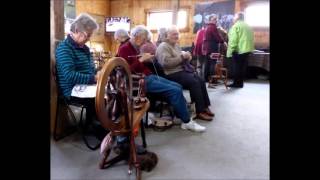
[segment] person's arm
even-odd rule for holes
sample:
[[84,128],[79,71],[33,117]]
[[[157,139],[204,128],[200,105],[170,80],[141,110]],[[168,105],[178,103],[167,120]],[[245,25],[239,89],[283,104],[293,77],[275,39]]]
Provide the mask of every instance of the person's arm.
[[181,64],[183,60],[181,53],[177,56],[173,57],[172,56],[169,52],[170,52],[170,50],[168,46],[159,46],[157,49],[156,53],[156,57],[159,62],[165,69],[168,68],[174,68]]
[[194,40],[194,50],[193,48],[192,53],[195,57],[196,53],[196,47],[198,46],[197,42],[198,44],[197,40],[198,41],[200,30],[198,30],[196,36]]
[[228,40],[227,56],[228,57],[232,57],[232,55],[235,51],[236,52],[238,44],[239,37],[238,36],[238,28],[239,27],[235,26],[231,28],[229,33],[228,36],[229,42]]
[[87,74],[76,71],[74,61],[72,58],[72,53],[70,50],[66,49],[60,49],[58,48],[56,52],[57,67],[61,73],[66,79],[68,83],[75,84],[91,84],[95,83],[95,76],[92,72],[92,74]]
[[128,52],[130,52],[126,45],[121,47],[120,49],[119,47],[118,56],[124,58],[126,60],[130,67],[131,72],[134,73],[142,73],[144,67],[142,63],[139,60],[138,54],[132,54],[134,53],[129,54]]

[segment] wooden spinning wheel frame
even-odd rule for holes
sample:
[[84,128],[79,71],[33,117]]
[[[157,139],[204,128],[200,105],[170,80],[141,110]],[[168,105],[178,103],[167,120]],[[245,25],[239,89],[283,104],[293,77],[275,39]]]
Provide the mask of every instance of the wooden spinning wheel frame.
[[[132,166],[134,166],[136,170],[136,178],[140,180],[141,176],[140,164],[137,159],[135,144],[134,139],[137,133],[136,131],[140,124],[140,120],[149,107],[149,101],[146,101],[140,110],[133,110],[132,83],[132,78],[129,66],[123,58],[115,57],[108,60],[103,67],[97,84],[96,101],[96,109],[97,115],[101,123],[104,128],[110,130],[112,137],[120,135],[129,137],[130,142],[129,163],[129,169],[128,173],[132,174]],[[101,169],[108,167],[121,160],[126,160],[127,155],[121,154],[110,160],[106,161],[109,155],[111,150],[107,150],[100,164]]]

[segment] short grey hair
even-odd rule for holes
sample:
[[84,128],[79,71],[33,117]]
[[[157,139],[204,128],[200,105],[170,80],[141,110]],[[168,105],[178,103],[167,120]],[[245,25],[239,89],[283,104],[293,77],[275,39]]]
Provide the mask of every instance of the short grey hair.
[[239,12],[240,13],[237,13],[239,21],[240,20],[244,20],[244,13],[243,12]]
[[211,14],[208,19],[210,22],[213,18],[216,19],[217,19],[217,15],[215,14]]
[[161,42],[165,41],[167,39],[168,35],[169,32],[175,30],[177,30],[179,33],[179,30],[177,26],[173,25],[167,28],[160,28],[159,31],[159,38]]
[[86,13],[81,13],[72,23],[70,29],[70,31],[75,33],[76,30],[82,32],[92,31],[95,30],[99,29],[99,25],[97,24],[95,19],[88,14]]
[[159,39],[164,40],[166,37],[167,36],[166,31],[167,31],[165,27],[160,28],[158,29]]
[[143,34],[147,36],[145,37],[148,37],[148,32],[147,28],[143,25],[139,25],[135,26],[133,29],[132,28],[130,33],[131,37],[132,38],[134,39],[135,37],[143,35]]
[[114,38],[117,39],[122,39],[120,40],[125,39],[126,39],[130,37],[128,33],[125,29],[118,29],[114,34]]

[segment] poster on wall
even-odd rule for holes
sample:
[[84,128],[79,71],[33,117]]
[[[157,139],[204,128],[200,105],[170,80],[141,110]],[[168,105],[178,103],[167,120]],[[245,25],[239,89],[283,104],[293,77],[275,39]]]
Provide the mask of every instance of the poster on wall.
[[195,33],[206,23],[207,23],[208,19],[211,14],[216,14],[218,18],[216,19],[218,20],[217,24],[218,28],[219,26],[226,30],[227,31],[231,28],[232,24],[232,22],[235,10],[235,0],[228,0],[230,1],[216,2],[196,3],[195,7],[195,11],[193,19],[194,21],[194,26],[193,33]]

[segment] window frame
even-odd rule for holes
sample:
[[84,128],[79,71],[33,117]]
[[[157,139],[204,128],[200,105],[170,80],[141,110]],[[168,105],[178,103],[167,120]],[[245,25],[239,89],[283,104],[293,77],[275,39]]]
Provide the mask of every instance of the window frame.
[[[189,32],[190,28],[189,29],[190,10],[191,8],[187,6],[182,6],[184,7],[180,7],[176,14],[176,17],[173,16],[175,15],[172,15],[172,22],[174,19],[175,18],[177,23],[178,19],[178,13],[181,9],[182,10],[186,11],[186,27],[182,28],[179,29],[180,34],[182,32]],[[148,25],[148,18],[150,14],[151,13],[168,12],[174,12],[174,10],[170,9],[145,9],[145,23],[147,27]],[[157,33],[158,30],[156,29],[151,29],[149,30],[153,33]]]
[[[270,3],[267,1],[263,1],[259,2],[256,2],[250,3],[246,6],[244,10],[245,14],[246,17],[246,9],[251,6],[262,5],[260,4],[265,4],[269,5],[269,26],[262,26],[252,25],[248,25],[254,30],[265,30],[270,28]],[[247,23],[246,19],[243,21]]]

